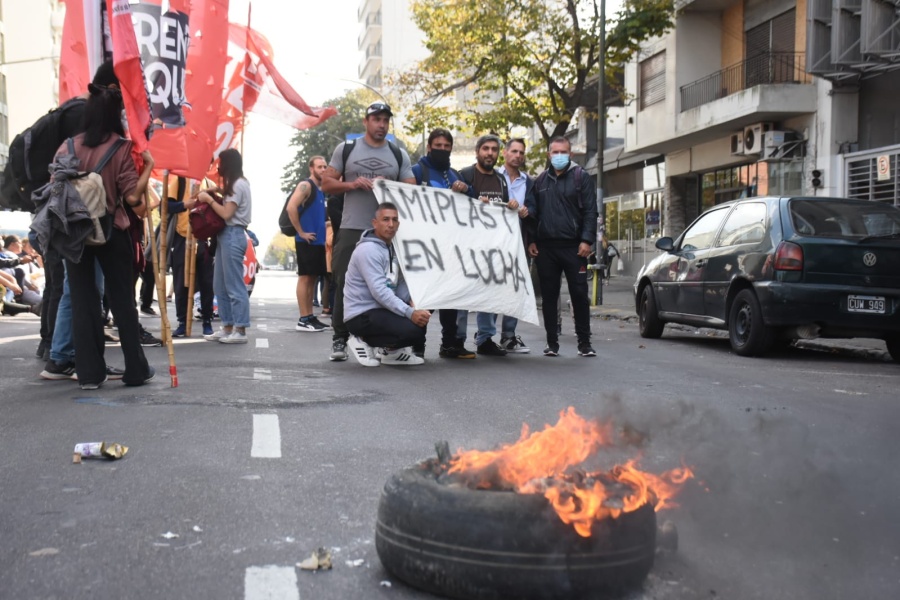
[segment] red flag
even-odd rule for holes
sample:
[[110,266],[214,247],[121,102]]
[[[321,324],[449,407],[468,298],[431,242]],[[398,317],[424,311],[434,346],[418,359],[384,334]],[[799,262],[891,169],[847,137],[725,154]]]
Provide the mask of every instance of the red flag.
[[141,58],[132,21],[131,7],[128,0],[106,0],[114,70],[119,81],[129,129],[129,136],[134,144],[135,153],[140,153],[147,149],[151,125],[150,109]]

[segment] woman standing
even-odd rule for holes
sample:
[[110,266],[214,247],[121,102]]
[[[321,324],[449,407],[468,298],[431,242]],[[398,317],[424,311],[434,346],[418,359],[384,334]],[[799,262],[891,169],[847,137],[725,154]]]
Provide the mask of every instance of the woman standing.
[[247,228],[251,221],[251,193],[248,181],[243,177],[241,153],[234,149],[227,149],[219,155],[218,173],[222,178],[223,188],[208,191],[223,193],[224,204],[218,204],[208,192],[201,192],[198,197],[199,201],[207,203],[213,211],[225,220],[226,226],[218,235],[214,271],[214,290],[217,298],[222,327],[213,334],[204,336],[206,340],[232,344],[247,344],[246,327],[250,326],[250,309],[249,298],[243,275],[243,262],[247,247]]
[[[122,201],[140,216],[145,212],[143,198],[154,162],[148,150],[142,153],[143,166],[139,173],[131,154],[132,143],[123,139],[124,133],[121,118],[123,103],[118,84],[100,85],[91,83],[84,111],[84,133],[74,137],[74,154],[80,161],[82,170],[92,171],[115,144],[120,145],[100,173],[106,194],[108,212],[115,216],[112,232],[104,246],[85,246],[80,262],[64,261],[71,294],[73,333],[75,345],[75,368],[81,389],[98,389],[110,376],[122,379],[126,385],[139,386],[150,381],[156,373],[148,364],[142,348],[137,311],[134,303],[132,239],[128,229],[130,220]],[[104,357],[105,341],[101,312],[102,300],[96,284],[95,264],[99,264],[105,279],[105,290],[119,333],[125,364],[124,373],[107,367]],[[65,142],[58,154],[69,154]]]

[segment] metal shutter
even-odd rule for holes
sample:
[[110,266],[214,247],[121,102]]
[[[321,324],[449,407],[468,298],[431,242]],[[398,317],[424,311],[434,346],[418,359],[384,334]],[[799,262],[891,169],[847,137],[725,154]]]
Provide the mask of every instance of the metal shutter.
[[666,86],[665,67],[666,53],[663,51],[639,63],[640,65],[640,108],[643,109],[653,104],[663,101],[665,98]]

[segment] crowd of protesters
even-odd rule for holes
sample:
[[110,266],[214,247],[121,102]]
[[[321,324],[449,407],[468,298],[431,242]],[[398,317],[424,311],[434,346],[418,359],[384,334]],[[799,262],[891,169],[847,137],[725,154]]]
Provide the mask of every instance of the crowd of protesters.
[[[545,357],[560,355],[557,309],[562,274],[566,277],[575,318],[578,356],[592,357],[586,266],[596,232],[596,198],[590,178],[570,159],[570,142],[561,136],[550,141],[547,170],[535,178],[524,171],[526,144],[520,137],[504,142],[492,133],[477,138],[475,164],[458,171],[449,166],[454,136],[445,128],[431,130],[424,155],[412,166],[408,153],[388,140],[392,109],[378,101],[365,109],[363,137],[337,145],[329,161],[318,155],[309,160],[309,177],[297,184],[286,207],[296,233],[298,332],[332,332],[331,361],[345,361],[351,353],[363,366],[423,364],[426,332],[431,313],[413,306],[391,243],[400,224],[396,206],[378,203],[372,190],[378,178],[451,190],[480,201],[498,204],[518,215],[526,252],[532,258],[542,293],[546,338]],[[221,187],[188,190],[183,177],[160,199],[148,189],[155,160],[147,150],[136,158],[123,129],[121,92],[110,64],[99,67],[76,118],[62,124],[69,139],[59,149],[50,170],[98,170],[112,223],[104,244],[70,248],[39,210],[32,225],[32,236],[41,253],[14,235],[0,241],[0,307],[7,316],[29,311],[41,316],[41,338],[36,355],[47,362],[41,376],[47,379],[76,379],[83,389],[96,389],[112,378],[133,386],[147,384],[156,375],[142,348],[163,343],[140,325],[138,312],[156,314],[151,305],[160,272],[152,264],[144,218],[163,201],[169,211],[168,238],[159,242],[169,249],[162,274],[171,266],[177,318],[171,337],[187,335],[189,283],[186,278],[189,211],[203,203],[226,223],[213,239],[197,241],[193,278],[199,293],[203,338],[222,344],[246,344],[250,319],[249,291],[245,279],[245,253],[254,236],[248,230],[252,213],[251,191],[238,150],[224,150],[217,161]],[[474,352],[466,347],[467,310],[440,309],[440,358],[463,359],[531,352],[511,315],[475,314]],[[108,342],[119,342],[124,358],[124,370],[107,364],[104,355]],[[321,314],[314,314],[319,283],[324,283]],[[213,331],[214,298],[222,326]],[[141,293],[135,298],[135,286],[142,277]],[[500,343],[494,341],[500,319]],[[65,200],[50,195],[49,203]]]

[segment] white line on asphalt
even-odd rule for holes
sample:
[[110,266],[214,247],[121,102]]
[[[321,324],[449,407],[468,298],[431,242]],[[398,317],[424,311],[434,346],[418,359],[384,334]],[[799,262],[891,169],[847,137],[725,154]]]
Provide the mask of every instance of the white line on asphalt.
[[274,414],[253,414],[253,428],[251,452],[251,457],[260,458],[281,458],[281,445],[279,421],[278,416]]
[[245,572],[245,579],[244,583],[245,589],[244,596],[245,600],[299,600],[300,596],[297,583],[296,571],[294,567],[264,566],[262,567],[248,567]]
[[262,330],[267,330],[267,324],[263,323],[259,323],[255,326],[259,329]]
[[266,305],[264,304],[266,303],[260,302],[259,301],[258,306],[262,307]]
[[261,380],[265,381],[273,379],[272,378],[270,369],[255,368],[253,378],[257,380]]
[[267,348],[269,347],[269,343],[267,338],[256,338],[256,348]]

